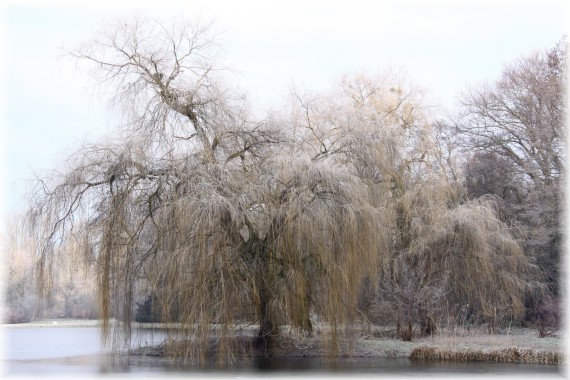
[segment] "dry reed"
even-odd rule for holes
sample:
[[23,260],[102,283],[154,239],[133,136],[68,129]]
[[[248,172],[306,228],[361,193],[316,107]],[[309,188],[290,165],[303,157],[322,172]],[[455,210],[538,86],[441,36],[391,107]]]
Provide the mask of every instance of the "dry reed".
[[514,347],[487,350],[475,349],[459,349],[439,348],[427,346],[421,346],[413,349],[409,356],[410,359],[417,360],[437,360],[450,361],[473,362],[488,362],[511,363],[553,364],[563,364],[563,356],[560,352],[543,350],[526,349]]

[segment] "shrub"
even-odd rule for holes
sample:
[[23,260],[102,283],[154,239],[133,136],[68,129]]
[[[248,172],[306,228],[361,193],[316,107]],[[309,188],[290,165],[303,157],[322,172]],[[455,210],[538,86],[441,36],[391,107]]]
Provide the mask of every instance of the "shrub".
[[538,331],[539,337],[544,337],[551,336],[559,330],[561,321],[561,313],[559,301],[556,297],[548,297],[540,303],[535,309],[533,320]]

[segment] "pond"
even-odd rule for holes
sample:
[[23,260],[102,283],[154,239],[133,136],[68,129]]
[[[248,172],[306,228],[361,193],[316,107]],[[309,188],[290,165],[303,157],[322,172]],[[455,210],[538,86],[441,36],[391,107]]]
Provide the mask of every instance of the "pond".
[[[0,329],[5,341],[5,349],[1,356],[4,375],[49,376],[67,375],[75,377],[80,376],[114,375],[127,376],[151,376],[212,373],[213,370],[190,368],[175,364],[162,358],[150,357],[129,357],[118,355],[109,355],[102,352],[100,346],[99,330],[95,327],[20,327]],[[223,371],[226,375],[238,374],[242,375],[276,372],[281,374],[294,373],[321,373],[387,375],[424,375],[432,377],[441,374],[467,374],[550,375],[560,375],[560,366],[522,364],[415,362],[405,358],[386,359],[370,358],[341,358],[330,361],[317,358],[283,358],[269,362],[257,361],[251,366],[232,367]],[[162,338],[160,333],[139,335],[137,344],[150,345],[158,343]]]

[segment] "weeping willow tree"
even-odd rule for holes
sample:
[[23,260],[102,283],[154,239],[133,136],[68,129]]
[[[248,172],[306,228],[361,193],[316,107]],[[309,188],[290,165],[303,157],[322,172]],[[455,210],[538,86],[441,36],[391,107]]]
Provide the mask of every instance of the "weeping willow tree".
[[312,152],[313,160],[349,165],[357,176],[366,184],[373,203],[382,210],[383,226],[389,236],[389,247],[380,259],[378,287],[370,290],[368,305],[376,305],[383,316],[382,322],[395,321],[400,338],[411,340],[413,326],[418,322],[422,334],[435,333],[441,315],[455,305],[469,305],[473,318],[489,323],[490,331],[495,331],[499,323],[506,318],[517,318],[523,316],[525,295],[540,290],[538,269],[531,264],[519,245],[522,230],[501,223],[499,203],[486,198],[465,202],[461,185],[456,174],[449,135],[444,126],[432,122],[428,107],[424,102],[421,90],[405,79],[402,73],[388,71],[381,75],[359,74],[345,77],[332,93],[295,95],[294,121],[306,151]]
[[[335,351],[339,335],[351,334],[351,327],[358,317],[356,303],[363,279],[376,276],[379,260],[388,246],[381,213],[365,182],[347,165],[333,165],[313,159],[309,154],[294,147],[299,139],[274,119],[255,120],[243,95],[229,86],[216,62],[217,49],[211,28],[188,24],[167,24],[149,20],[114,24],[101,37],[70,53],[90,66],[95,80],[111,98],[110,105],[121,114],[121,122],[111,136],[81,148],[67,159],[66,167],[37,180],[28,216],[43,244],[39,259],[44,281],[49,282],[50,268],[58,253],[57,246],[71,237],[79,237],[86,257],[95,263],[103,340],[117,348],[129,346],[136,302],[152,294],[154,311],[165,321],[177,322],[166,345],[167,351],[186,358],[206,359],[215,356],[224,362],[243,349],[271,356],[281,334],[281,326],[288,325],[305,333],[312,333],[312,314],[326,322],[330,348]],[[258,325],[256,337],[247,344],[234,339],[243,322]]]
[[471,323],[487,323],[489,332],[494,333],[502,322],[515,320],[524,316],[524,297],[538,293],[543,290],[539,268],[532,264],[520,245],[518,238],[522,238],[522,231],[501,221],[497,200],[484,197],[462,203],[449,201],[449,197],[442,196],[446,189],[433,185],[410,191],[401,201],[396,212],[403,218],[405,242],[382,262],[381,288],[378,299],[381,305],[390,306],[395,310],[399,336],[405,340],[411,340],[413,335],[412,327],[418,322],[421,334],[433,334],[444,317],[451,323],[457,322],[448,318],[460,309],[470,317]]

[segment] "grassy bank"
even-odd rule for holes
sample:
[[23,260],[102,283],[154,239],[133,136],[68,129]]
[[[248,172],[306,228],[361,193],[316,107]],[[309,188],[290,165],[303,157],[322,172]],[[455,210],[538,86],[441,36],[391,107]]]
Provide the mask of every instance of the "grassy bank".
[[[539,338],[536,330],[524,329],[518,329],[507,335],[491,335],[479,332],[456,334],[445,333],[431,337],[422,338],[409,342],[388,338],[380,338],[372,336],[364,336],[350,340],[344,339],[339,340],[337,355],[344,357],[367,358],[409,358],[414,360],[463,361],[546,364],[555,365],[563,364],[565,360],[564,341],[559,337]],[[326,357],[331,355],[322,336],[318,335],[310,338],[286,335],[275,349],[275,356],[292,358],[299,357]],[[185,342],[153,347],[146,347],[142,350],[136,350],[137,354],[157,356],[177,356],[177,352],[181,352]],[[247,346],[249,340],[245,335],[235,341],[242,347]],[[214,342],[211,348],[215,353]]]

